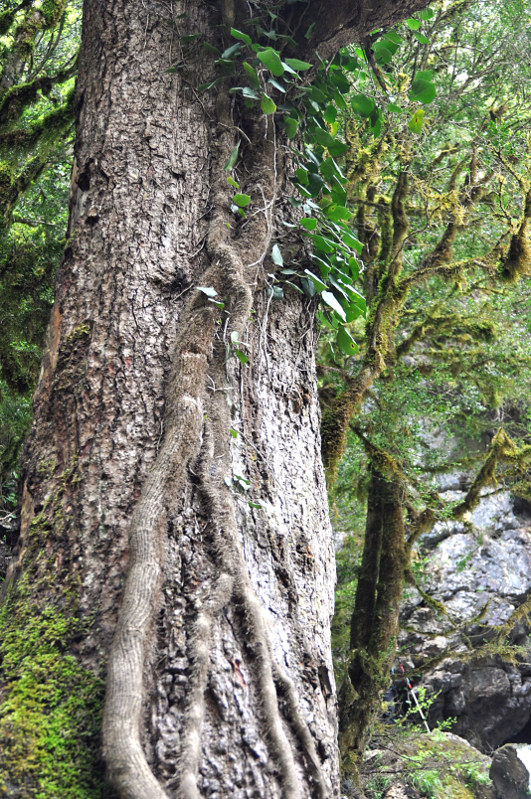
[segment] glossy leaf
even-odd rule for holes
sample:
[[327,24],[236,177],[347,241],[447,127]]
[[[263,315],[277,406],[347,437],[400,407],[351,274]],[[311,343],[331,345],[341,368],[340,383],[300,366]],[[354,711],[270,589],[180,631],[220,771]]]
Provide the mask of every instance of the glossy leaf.
[[257,71],[247,62],[243,62],[243,68],[248,78],[251,88],[256,89],[260,89],[260,83]]
[[237,161],[241,140],[238,140],[237,144],[231,153],[225,164],[224,169],[227,171],[231,171],[235,165],[236,161]]
[[257,53],[258,58],[270,71],[274,76],[279,77],[284,73],[285,69],[277,51],[272,48],[266,48]]
[[242,193],[238,193],[233,196],[233,201],[239,208],[243,208],[248,206],[250,202],[250,196]]
[[295,137],[297,133],[298,125],[299,124],[297,120],[289,116],[284,118],[284,123],[286,131],[286,135],[291,139]]
[[322,299],[334,312],[338,316],[344,321],[346,321],[346,317],[345,312],[341,305],[332,292],[328,291],[323,291],[320,295]]
[[297,71],[305,71],[311,68],[312,64],[301,60],[296,58],[286,58],[285,63],[293,69]]
[[340,325],[337,334],[337,344],[344,354],[349,355],[355,355],[359,353],[359,347],[351,336],[349,332],[345,327]]
[[231,27],[231,35],[235,38],[246,43],[249,47],[252,43],[251,36]]
[[424,118],[424,110],[419,108],[412,116],[408,124],[409,130],[416,134],[420,134],[422,130]]
[[424,104],[429,104],[434,100],[436,93],[436,89],[434,84],[425,79],[416,77],[412,84],[409,96],[411,100],[420,102]]
[[260,106],[263,113],[267,115],[273,114],[277,111],[277,107],[273,100],[266,94],[262,93]]

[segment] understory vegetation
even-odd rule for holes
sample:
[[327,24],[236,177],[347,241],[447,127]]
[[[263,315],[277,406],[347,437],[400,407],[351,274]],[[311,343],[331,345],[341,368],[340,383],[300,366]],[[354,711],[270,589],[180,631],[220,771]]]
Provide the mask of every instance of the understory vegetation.
[[[440,615],[447,610],[424,591],[422,537],[438,522],[465,520],[485,492],[508,491],[530,501],[531,423],[531,288],[531,100],[531,29],[524,1],[440,0],[392,30],[379,30],[317,69],[297,59],[281,60],[273,13],[268,46],[264,42],[263,20],[248,33],[232,30],[232,46],[215,55],[223,78],[234,76],[234,92],[242,102],[255,103],[288,132],[297,161],[291,201],[297,220],[289,220],[287,240],[273,244],[273,260],[279,268],[270,285],[271,302],[282,302],[287,292],[299,291],[315,304],[321,331],[319,370],[323,456],[328,475],[332,517],[338,540],[336,613],[333,624],[333,642],[340,701],[340,748],[346,788],[364,783],[367,798],[380,799],[393,781],[404,781],[424,797],[480,797],[488,783],[487,766],[461,743],[436,731],[429,736],[395,719],[386,725],[382,694],[391,684],[403,587],[416,592]],[[0,536],[8,546],[16,539],[18,458],[32,418],[31,406],[53,294],[53,276],[65,244],[73,129],[73,96],[81,10],[77,1],[8,2],[0,15],[0,412]],[[48,786],[41,796],[69,795],[67,773],[57,773],[41,760],[40,738],[57,735],[57,758],[63,765],[70,757],[59,734],[76,714],[87,713],[86,746],[93,749],[101,680],[81,672],[60,647],[62,638],[77,634],[55,610],[43,610],[42,627],[27,634],[40,641],[38,658],[28,662],[28,639],[20,640],[4,606],[1,669],[16,686],[0,717],[0,737],[9,742],[13,717],[25,707],[26,750],[13,740],[5,772],[24,757],[30,769],[44,770]],[[225,177],[234,189],[235,213],[245,216],[248,200],[237,182],[238,145],[227,161]],[[440,491],[442,475],[462,473],[465,486],[460,498],[446,502]],[[497,630],[484,652],[508,655],[511,618]],[[296,229],[305,245],[290,259],[292,229]],[[244,364],[247,358],[236,336],[233,351]],[[261,70],[268,70],[267,91],[262,91]],[[361,765],[368,745],[372,757]]]

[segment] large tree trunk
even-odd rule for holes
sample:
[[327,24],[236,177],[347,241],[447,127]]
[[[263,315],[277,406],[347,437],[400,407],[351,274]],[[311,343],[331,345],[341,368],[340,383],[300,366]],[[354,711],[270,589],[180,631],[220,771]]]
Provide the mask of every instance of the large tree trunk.
[[[221,44],[223,14],[206,3],[189,0],[176,7],[139,0],[85,0],[82,56],[77,94],[78,133],[72,188],[69,241],[59,275],[42,374],[35,400],[35,424],[25,452],[19,556],[6,582],[2,611],[0,740],[0,791],[15,797],[129,797],[330,797],[338,795],[335,696],[329,639],[334,577],[333,550],[320,455],[312,306],[297,293],[273,302],[266,291],[271,245],[283,230],[276,215],[288,188],[289,151],[269,119],[235,108],[226,87],[200,96],[194,86],[212,78],[214,68],[201,43]],[[238,138],[242,138],[240,184],[253,200],[245,223],[233,214],[223,166]],[[231,355],[231,333],[236,333],[251,361],[244,367]],[[105,782],[99,731],[106,681],[103,746],[113,789]],[[213,287],[226,306],[219,310],[197,286]]]

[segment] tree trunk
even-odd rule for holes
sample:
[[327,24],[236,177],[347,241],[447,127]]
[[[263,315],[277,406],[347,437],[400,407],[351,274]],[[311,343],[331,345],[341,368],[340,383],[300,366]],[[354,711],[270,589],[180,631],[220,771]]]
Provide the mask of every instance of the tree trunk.
[[[124,796],[170,795],[185,796],[333,796],[337,791],[334,684],[329,645],[329,619],[333,609],[333,550],[320,457],[312,310],[298,294],[274,303],[266,295],[264,278],[275,218],[266,208],[284,190],[284,148],[276,142],[272,124],[249,118],[244,180],[258,213],[241,224],[231,212],[223,165],[236,140],[226,91],[216,106],[187,83],[194,71],[213,74],[199,46],[184,52],[185,74],[167,74],[178,56],[179,36],[199,32],[212,38],[206,7],[190,2],[185,17],[163,19],[159,7],[146,15],[142,3],[86,2],[77,107],[78,125],[68,247],[60,272],[42,376],[35,402],[35,424],[26,452],[18,581],[11,576],[6,606],[15,626],[36,615],[39,635],[64,663],[50,674],[62,696],[51,701],[48,688],[37,709],[45,717],[65,715],[73,681],[102,695],[101,681],[119,610],[128,560],[132,566],[113,666],[106,719],[108,760],[113,781]],[[22,796],[76,796],[61,756],[50,767],[50,792],[42,779],[44,732],[17,729],[16,717],[35,696],[17,696],[16,682],[26,665],[15,650],[2,675],[13,691],[5,697],[2,728],[10,745],[2,756],[3,774]],[[87,796],[109,796],[99,767],[74,759]],[[236,330],[250,359],[245,367],[226,354]],[[82,730],[69,718],[69,735],[96,735],[79,708]],[[221,310],[196,288],[214,286],[227,305]],[[48,642],[47,618],[65,629],[59,641]],[[137,744],[139,716],[148,767]],[[65,762],[74,756],[74,741],[65,744]],[[42,759],[33,767],[31,749]]]
[[400,601],[406,564],[404,509],[404,487],[390,467],[384,468],[372,463],[369,483],[366,527],[360,574],[357,585],[354,609],[351,622],[350,659],[345,681],[341,688],[340,746],[345,769],[357,774],[373,723],[380,707],[382,694],[389,683],[390,669],[394,656],[399,626]]
[[[203,95],[194,87],[215,77],[213,62],[202,43],[223,47],[222,32],[234,12],[191,0],[176,6],[139,0],[86,0],[77,102],[77,129],[68,244],[60,270],[40,382],[35,398],[35,423],[25,450],[18,560],[6,580],[1,616],[0,790],[13,797],[153,797],[332,797],[338,794],[335,693],[329,640],[334,578],[333,549],[319,447],[319,417],[314,366],[315,335],[311,302],[295,292],[276,302],[267,293],[271,246],[283,233],[281,200],[289,191],[290,152],[270,119],[236,106],[225,84]],[[252,197],[245,221],[233,213],[224,164],[240,138],[239,189]],[[405,0],[386,9],[389,17],[423,3]],[[99,729],[102,718],[105,759],[113,788],[105,781]],[[245,352],[251,360],[242,366],[233,351]],[[216,291],[217,306],[198,286]]]

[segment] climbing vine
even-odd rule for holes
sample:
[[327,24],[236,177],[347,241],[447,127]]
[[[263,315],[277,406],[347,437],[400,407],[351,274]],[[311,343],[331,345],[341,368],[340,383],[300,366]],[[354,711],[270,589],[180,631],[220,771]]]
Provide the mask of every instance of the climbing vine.
[[[207,90],[228,79],[246,84],[231,87],[229,92],[239,96],[245,106],[259,105],[261,112],[283,128],[288,139],[293,141],[294,172],[291,178],[298,195],[289,199],[299,211],[298,225],[293,225],[308,243],[305,258],[289,257],[289,268],[284,262],[284,256],[278,242],[273,243],[271,257],[278,270],[276,277],[279,285],[271,289],[275,298],[282,299],[284,285],[320,300],[319,321],[333,330],[337,347],[345,355],[358,355],[359,349],[348,326],[366,312],[366,301],[361,291],[363,263],[360,257],[363,247],[353,228],[354,212],[349,209],[348,192],[349,180],[341,163],[351,147],[344,137],[344,115],[351,113],[364,122],[370,136],[379,137],[385,114],[373,97],[365,93],[354,93],[355,84],[366,85],[371,68],[379,78],[404,39],[396,31],[380,32],[365,46],[341,51],[328,62],[317,57],[315,64],[285,55],[296,43],[289,34],[279,32],[278,15],[269,10],[270,27],[266,30],[264,19],[248,22],[257,42],[247,33],[231,27],[230,33],[235,42],[217,54],[216,64],[222,74],[200,89]],[[418,105],[432,102],[436,93],[432,70],[419,70],[410,85],[409,100]],[[236,191],[233,197],[233,211],[244,218],[251,196],[240,192],[239,182],[231,175],[226,179]],[[423,45],[429,41],[419,30],[423,21],[430,20],[435,12],[428,9],[407,20],[406,26]],[[414,110],[409,121],[409,129],[417,134],[421,132],[424,111]],[[240,139],[226,161],[225,169],[231,173],[237,168]],[[403,109],[395,103],[388,103],[387,111],[402,113]],[[313,28],[309,26],[304,37],[311,41]]]

